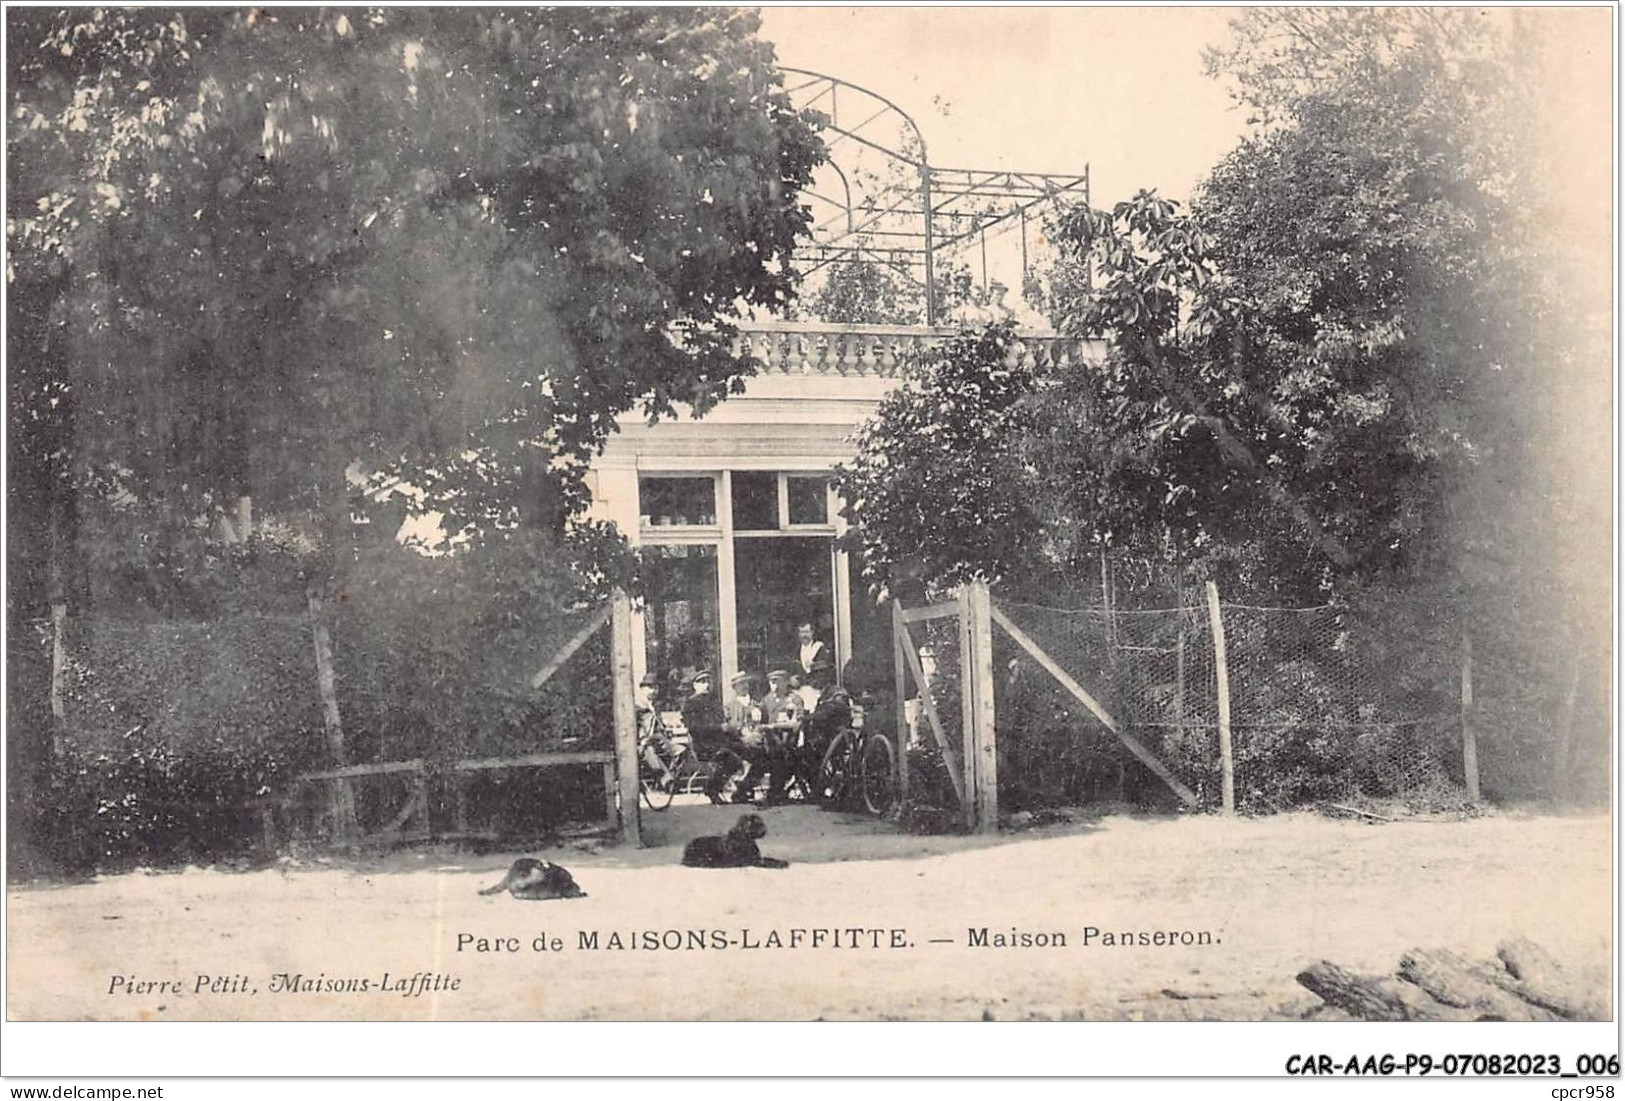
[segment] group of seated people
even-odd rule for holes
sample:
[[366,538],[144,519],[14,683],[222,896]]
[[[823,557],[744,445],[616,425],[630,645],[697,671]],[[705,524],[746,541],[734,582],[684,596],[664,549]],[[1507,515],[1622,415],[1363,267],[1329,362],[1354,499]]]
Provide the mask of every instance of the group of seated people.
[[[852,721],[849,694],[835,682],[833,669],[820,644],[810,645],[811,627],[801,626],[802,652],[792,667],[772,669],[767,675],[768,689],[759,697],[751,691],[756,678],[741,670],[729,678],[728,691],[719,697],[711,672],[703,668],[694,675],[680,710],[696,758],[711,765],[704,792],[713,804],[722,804],[729,781],[736,781],[732,803],[749,803],[761,779],[766,778],[765,806],[788,802],[788,789],[797,776],[812,777],[831,738]],[[644,699],[640,730],[644,762],[660,775],[661,783],[672,783],[673,754],[653,702]],[[657,681],[649,675],[641,687],[651,690]]]

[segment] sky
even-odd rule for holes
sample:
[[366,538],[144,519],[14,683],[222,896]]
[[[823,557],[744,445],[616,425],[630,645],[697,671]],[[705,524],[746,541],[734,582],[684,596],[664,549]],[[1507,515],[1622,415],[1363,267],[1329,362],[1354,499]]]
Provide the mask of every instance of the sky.
[[934,165],[1076,173],[1088,164],[1095,203],[1116,202],[1145,186],[1184,201],[1202,175],[1238,142],[1244,130],[1244,114],[1233,107],[1222,83],[1203,74],[1202,47],[1223,42],[1230,11],[1211,8],[834,8],[764,7],[761,35],[776,45],[780,63],[836,76],[884,95],[912,114],[924,133]]
[[[840,78],[885,97],[912,116],[923,133],[933,167],[1089,174],[1091,204],[1107,207],[1145,188],[1184,202],[1207,171],[1238,143],[1245,130],[1244,113],[1234,107],[1223,83],[1204,74],[1202,49],[1225,41],[1232,12],[1216,8],[941,7],[769,7],[762,9],[761,37],[775,44],[780,64]],[[985,266],[975,239],[949,252],[949,261],[966,264],[979,283],[999,281],[1014,289],[1022,286],[1022,246],[1019,223],[1011,220],[987,235]]]

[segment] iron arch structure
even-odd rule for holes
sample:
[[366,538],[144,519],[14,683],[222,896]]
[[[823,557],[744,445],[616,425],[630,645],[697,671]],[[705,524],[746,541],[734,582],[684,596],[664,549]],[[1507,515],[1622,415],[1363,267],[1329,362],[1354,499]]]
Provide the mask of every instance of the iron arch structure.
[[915,119],[894,101],[872,90],[825,73],[781,66],[787,92],[795,106],[823,114],[830,158],[805,194],[813,213],[811,241],[797,250],[804,276],[846,261],[884,266],[923,292],[927,325],[938,323],[937,276],[939,259],[981,242],[985,283],[987,237],[1020,222],[1023,276],[1027,273],[1026,222],[1031,211],[1063,201],[1089,202],[1089,166],[1084,165],[1080,174],[941,167],[931,163],[926,137]]

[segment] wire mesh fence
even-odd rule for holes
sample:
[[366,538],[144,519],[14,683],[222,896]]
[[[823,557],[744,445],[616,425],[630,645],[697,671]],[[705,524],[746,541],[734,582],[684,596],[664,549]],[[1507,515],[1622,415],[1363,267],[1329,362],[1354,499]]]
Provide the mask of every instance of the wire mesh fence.
[[[1336,606],[1295,609],[1222,604],[1218,612],[1225,642],[1229,716],[1237,806],[1244,811],[1280,810],[1307,803],[1359,798],[1392,798],[1430,807],[1461,803],[1459,715],[1445,661],[1421,662],[1399,678],[1375,626]],[[1205,806],[1218,805],[1221,790],[1219,669],[1212,611],[1205,602],[1162,608],[1064,607],[1002,600],[999,607],[1061,667],[1090,691],[1123,728],[1159,757]],[[999,729],[1015,772],[1008,783],[1016,800],[1036,803],[1091,794],[1138,795],[1159,785],[1131,765],[1128,750],[1015,647],[999,649],[1004,676]]]
[[905,815],[921,813],[914,808],[936,808],[957,820],[963,774],[964,724],[962,706],[962,628],[957,614],[912,623],[907,628],[919,666],[907,662],[904,713],[907,725],[911,808],[905,808]]

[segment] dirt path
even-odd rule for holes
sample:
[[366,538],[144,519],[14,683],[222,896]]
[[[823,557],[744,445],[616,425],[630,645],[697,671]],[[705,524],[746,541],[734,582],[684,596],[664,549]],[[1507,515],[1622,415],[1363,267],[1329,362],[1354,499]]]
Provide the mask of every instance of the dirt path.
[[[1293,1016],[1315,1001],[1292,982],[1297,969],[1325,957],[1359,970],[1386,971],[1411,947],[1445,947],[1487,958],[1502,937],[1525,934],[1606,989],[1611,943],[1611,833],[1609,819],[1499,816],[1470,821],[1365,825],[1297,815],[1260,820],[1122,817],[989,839],[906,837],[879,823],[797,807],[764,812],[771,831],[763,850],[793,862],[788,870],[691,871],[674,865],[686,837],[723,828],[733,815],[711,807],[679,807],[653,819],[655,847],[637,851],[564,847],[545,854],[569,866],[590,896],[573,902],[528,903],[476,894],[499,877],[511,855],[398,854],[373,867],[126,875],[78,885],[10,891],[10,1013],[14,1019],[760,1019],[1193,1018],[1247,1020]],[[1063,934],[1066,947],[973,947],[971,929],[989,934]],[[1108,945],[1106,935],[1143,934],[1148,942]],[[476,953],[471,937],[518,950]],[[277,975],[302,976],[293,990],[276,991]]]

